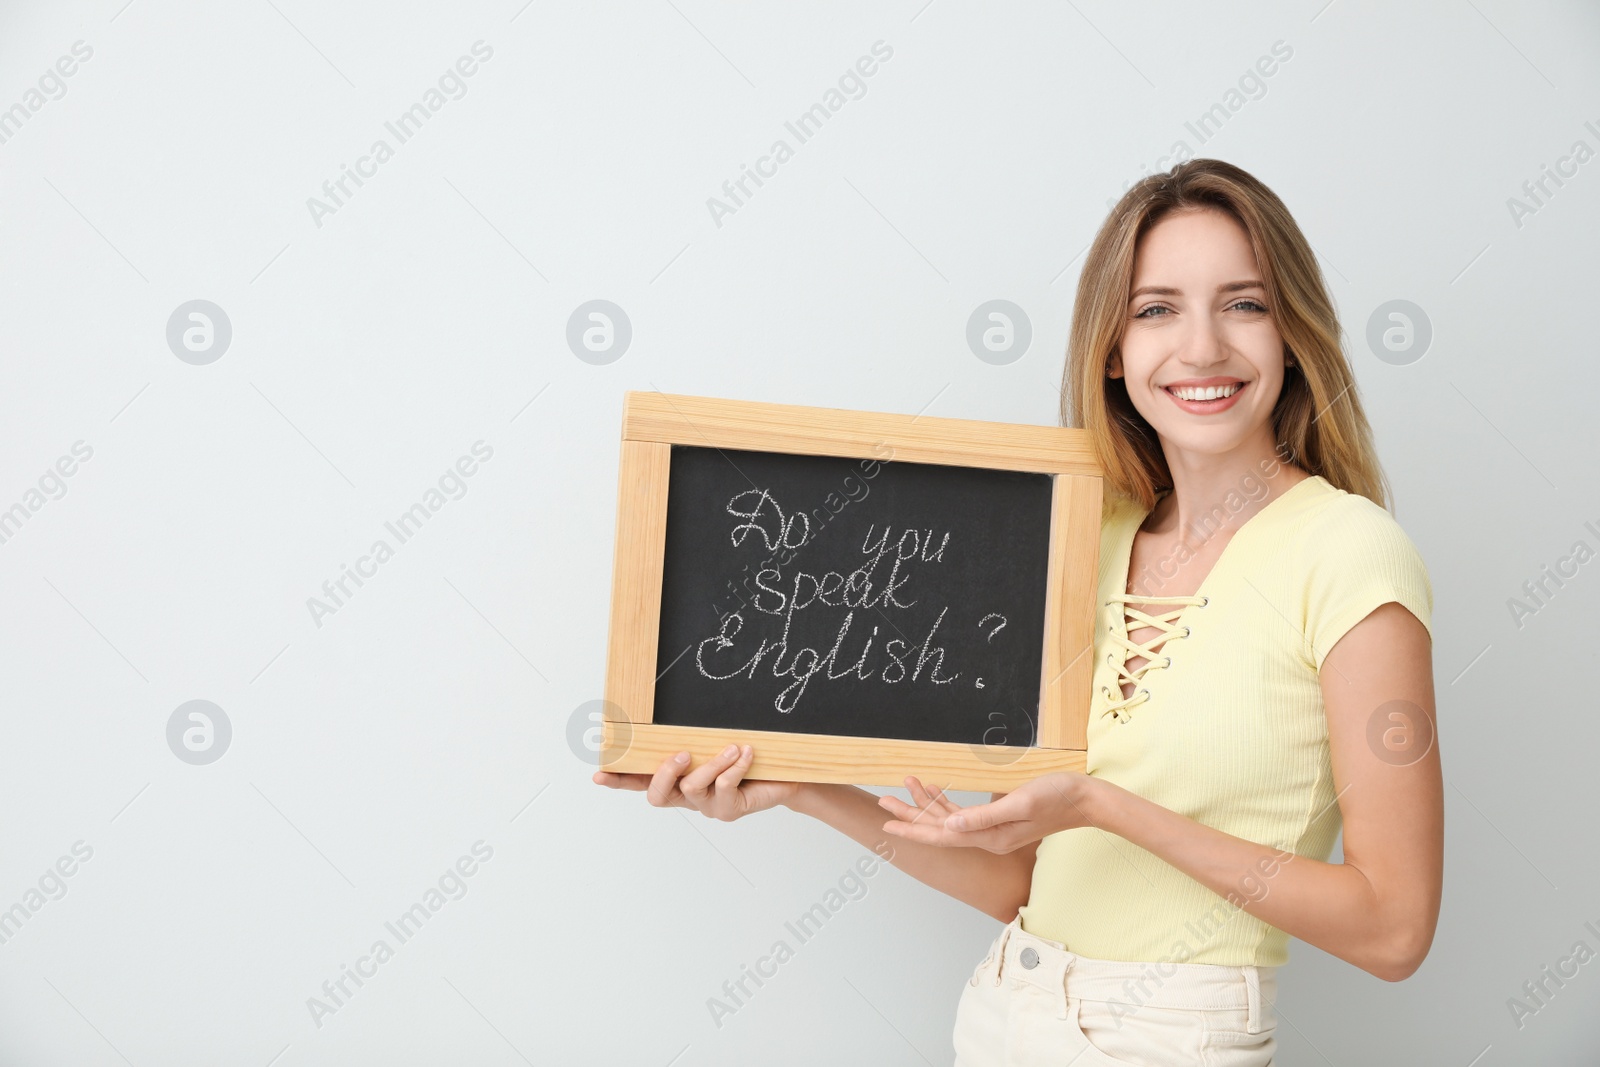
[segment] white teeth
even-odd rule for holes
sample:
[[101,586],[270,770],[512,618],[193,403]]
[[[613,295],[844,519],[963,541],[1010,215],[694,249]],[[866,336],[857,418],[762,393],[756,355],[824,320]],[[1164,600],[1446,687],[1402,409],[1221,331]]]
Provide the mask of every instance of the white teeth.
[[1234,383],[1229,385],[1198,388],[1190,387],[1172,388],[1170,392],[1182,399],[1189,400],[1208,400],[1231,396],[1242,387],[1242,383]]

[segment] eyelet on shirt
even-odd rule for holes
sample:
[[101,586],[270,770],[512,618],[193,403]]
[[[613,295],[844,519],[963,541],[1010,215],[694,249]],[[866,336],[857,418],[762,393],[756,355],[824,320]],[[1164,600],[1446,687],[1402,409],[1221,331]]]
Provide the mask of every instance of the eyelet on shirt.
[[1197,605],[1201,608],[1205,607],[1209,602],[1209,596],[1201,596],[1201,605]]
[[[1134,605],[1165,604],[1199,606],[1210,598],[1191,595],[1153,598],[1124,592],[1110,597],[1104,602],[1108,610],[1122,604],[1123,630],[1119,631],[1115,624],[1108,624],[1112,642],[1120,646],[1123,653],[1121,661],[1116,655],[1108,655],[1107,659],[1124,683],[1136,683],[1150,670],[1171,667],[1171,655],[1163,655],[1158,661],[1155,646],[1170,638],[1192,636],[1191,627],[1175,625],[1175,616],[1180,615],[1183,607],[1176,607],[1153,615]],[[1111,704],[1102,711],[1102,716],[1113,716],[1119,722],[1131,721],[1130,708],[1152,700],[1149,689],[1138,689],[1136,695],[1120,698],[1114,687],[1102,687],[1101,692]],[[1164,633],[1151,641],[1136,643],[1131,640],[1129,632],[1135,623],[1160,629]],[[1136,653],[1146,661],[1138,667],[1130,669],[1126,666],[1127,653]]]

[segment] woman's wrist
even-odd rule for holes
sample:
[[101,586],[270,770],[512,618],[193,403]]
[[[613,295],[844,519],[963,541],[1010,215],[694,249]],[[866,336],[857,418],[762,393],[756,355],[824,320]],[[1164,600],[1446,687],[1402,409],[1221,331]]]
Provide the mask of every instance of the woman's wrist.
[[1067,796],[1074,810],[1073,814],[1077,819],[1090,826],[1100,827],[1103,813],[1102,803],[1107,783],[1087,774],[1074,774],[1069,776],[1067,788]]
[[823,783],[801,782],[796,784],[796,788],[790,796],[783,801],[782,805],[801,814],[815,816],[817,802],[824,798],[826,790],[840,788]]

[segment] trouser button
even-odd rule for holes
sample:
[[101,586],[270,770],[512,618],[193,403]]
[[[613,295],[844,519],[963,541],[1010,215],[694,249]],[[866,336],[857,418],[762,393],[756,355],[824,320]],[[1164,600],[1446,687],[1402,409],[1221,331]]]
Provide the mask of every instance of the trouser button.
[[1035,949],[1030,946],[1023,949],[1020,954],[1020,961],[1025,968],[1030,969],[1036,968],[1040,961],[1039,955]]

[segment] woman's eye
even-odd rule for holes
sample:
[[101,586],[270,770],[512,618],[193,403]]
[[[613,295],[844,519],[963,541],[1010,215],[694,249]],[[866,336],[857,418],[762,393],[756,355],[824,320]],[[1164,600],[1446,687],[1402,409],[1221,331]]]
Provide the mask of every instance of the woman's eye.
[[[1267,313],[1267,308],[1258,301],[1246,298],[1236,302],[1230,306],[1230,310],[1240,310],[1252,313]],[[1137,318],[1166,317],[1155,313],[1166,313],[1172,310],[1164,305],[1154,304],[1142,309],[1132,317]]]

